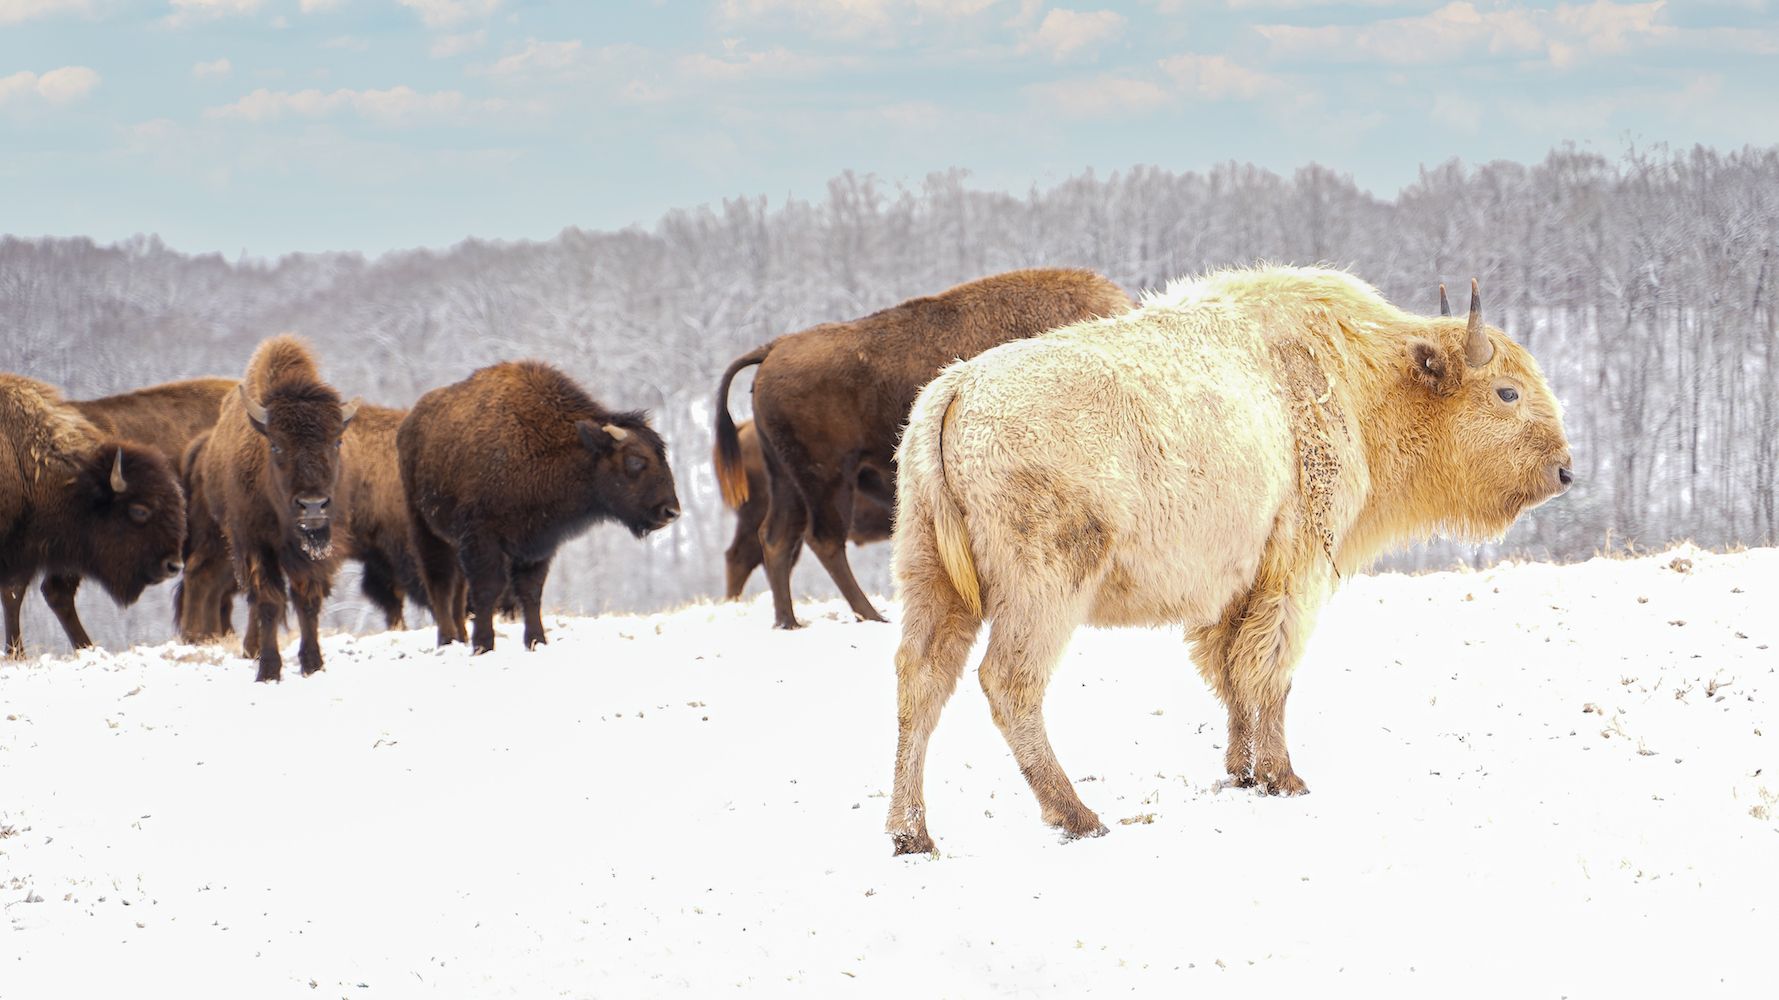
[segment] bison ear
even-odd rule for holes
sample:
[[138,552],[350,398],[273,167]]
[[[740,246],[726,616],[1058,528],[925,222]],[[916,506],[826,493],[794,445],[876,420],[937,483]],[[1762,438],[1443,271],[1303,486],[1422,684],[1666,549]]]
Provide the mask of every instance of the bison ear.
[[588,420],[579,420],[575,425],[581,442],[589,452],[598,457],[602,457],[610,452],[617,440],[606,429]]
[[1449,395],[1456,387],[1448,376],[1448,365],[1444,354],[1438,345],[1426,340],[1417,339],[1410,342],[1409,349],[1414,379],[1436,395]]
[[249,422],[253,429],[262,435],[267,433],[266,427],[268,416],[266,409],[251,398],[244,383],[239,383],[237,387],[240,399]]

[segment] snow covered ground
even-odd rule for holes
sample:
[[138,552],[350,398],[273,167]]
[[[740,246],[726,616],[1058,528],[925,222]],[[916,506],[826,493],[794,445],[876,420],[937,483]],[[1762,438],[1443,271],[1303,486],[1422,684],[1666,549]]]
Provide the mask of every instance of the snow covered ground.
[[1715,555],[1685,548],[1646,559],[1353,580],[1328,609],[1295,685],[1289,729],[1295,764],[1314,791],[1295,800],[1218,787],[1225,719],[1170,631],[1081,631],[1052,686],[1048,716],[1060,759],[1112,833],[1069,844],[1045,827],[970,677],[947,708],[929,758],[928,803],[940,857],[893,858],[883,829],[894,737],[893,626],[854,622],[839,603],[803,605],[810,629],[772,633],[769,603],[693,607],[661,616],[555,620],[550,647],[526,654],[509,626],[491,657],[431,649],[432,631],[328,638],[326,672],[265,687],[225,648],[165,646],[0,665],[0,997],[252,997],[1033,996],[1281,993],[1309,988],[1388,996],[1773,996],[1779,894],[1779,549]]

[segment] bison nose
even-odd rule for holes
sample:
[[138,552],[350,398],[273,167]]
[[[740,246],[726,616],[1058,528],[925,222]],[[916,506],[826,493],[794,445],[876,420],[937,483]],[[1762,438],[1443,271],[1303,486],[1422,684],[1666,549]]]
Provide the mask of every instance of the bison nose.
[[669,503],[658,506],[655,512],[657,522],[664,526],[677,519],[681,512],[677,505]]
[[182,562],[176,558],[169,558],[164,561],[162,566],[165,578],[171,578],[178,575],[182,568]]
[[1573,473],[1568,467],[1558,468],[1558,477],[1561,484],[1565,487],[1571,486],[1573,479]]
[[327,497],[295,497],[294,502],[297,509],[297,518],[299,526],[305,529],[316,530],[326,527],[329,519],[328,509],[332,500]]

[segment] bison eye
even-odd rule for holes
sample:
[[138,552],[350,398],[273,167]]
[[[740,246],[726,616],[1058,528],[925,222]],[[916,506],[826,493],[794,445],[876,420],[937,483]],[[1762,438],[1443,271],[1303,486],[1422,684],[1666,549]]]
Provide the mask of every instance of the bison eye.
[[624,464],[624,469],[627,475],[634,478],[640,475],[644,470],[646,463],[642,457],[634,455],[626,456]]
[[270,443],[269,446],[270,452],[274,455],[281,455],[283,450],[281,446],[275,443]]
[[335,446],[336,450],[338,450],[342,447],[343,439],[336,439]]
[[148,507],[140,503],[131,503],[128,508],[128,513],[130,518],[135,524],[140,525],[146,524],[149,519],[150,511]]
[[1517,390],[1511,387],[1501,387],[1496,390],[1497,396],[1505,403],[1513,403],[1519,398],[1519,394]]

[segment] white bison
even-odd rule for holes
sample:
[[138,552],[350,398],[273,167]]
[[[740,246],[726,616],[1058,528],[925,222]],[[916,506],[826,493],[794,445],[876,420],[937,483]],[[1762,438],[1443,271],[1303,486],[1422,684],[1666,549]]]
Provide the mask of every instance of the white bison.
[[1124,316],[1078,324],[954,363],[920,393],[900,445],[894,561],[905,621],[897,662],[900,733],[888,825],[897,853],[931,852],[922,791],[925,748],[983,621],[994,623],[979,676],[993,715],[1041,806],[1043,819],[1075,837],[1105,832],[1097,816],[1081,802],[1051,749],[1041,714],[1045,688],[1064,646],[1078,625],[1186,625],[1197,669],[1229,709],[1228,772],[1236,782],[1287,795],[1307,790],[1290,765],[1283,714],[1292,674],[1318,613],[1337,583],[1395,544],[1436,534],[1478,539],[1500,537],[1520,513],[1564,491],[1573,479],[1560,410],[1531,355],[1482,320],[1474,281],[1468,321],[1405,314],[1351,274],[1325,269],[1261,267],[1178,281]]

